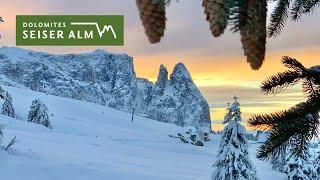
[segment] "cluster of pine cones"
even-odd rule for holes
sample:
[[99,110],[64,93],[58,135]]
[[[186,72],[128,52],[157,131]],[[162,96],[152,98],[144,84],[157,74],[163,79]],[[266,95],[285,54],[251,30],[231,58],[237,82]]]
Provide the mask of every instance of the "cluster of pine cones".
[[[265,57],[266,33],[267,0],[245,0],[245,3],[240,11],[244,12],[243,22],[244,25],[239,28],[242,43],[245,55],[247,56],[247,60],[250,64],[252,69],[257,70],[261,67]],[[168,0],[136,0],[137,6],[139,10],[139,14],[147,36],[150,43],[159,43],[162,37],[163,37],[166,26],[166,12],[165,8]],[[234,0],[203,0],[204,12],[206,16],[206,19],[209,23],[211,32],[214,37],[217,37],[224,33],[224,31],[230,21],[230,12],[233,6]]]

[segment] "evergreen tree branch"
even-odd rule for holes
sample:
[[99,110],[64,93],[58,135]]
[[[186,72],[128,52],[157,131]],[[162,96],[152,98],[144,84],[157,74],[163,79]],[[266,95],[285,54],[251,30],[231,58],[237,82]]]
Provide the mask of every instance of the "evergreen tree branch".
[[263,82],[262,81],[261,91],[266,94],[271,94],[269,93],[276,94],[295,84],[302,78],[301,74],[295,71],[284,71],[286,72],[278,73],[277,75],[269,77],[268,79]]
[[297,71],[298,72],[305,72],[306,70],[306,69],[299,61],[294,58],[288,57],[289,56],[285,56],[283,57],[282,58],[282,63],[283,63],[285,67],[293,69]]
[[314,84],[311,78],[305,78],[307,79],[303,80],[303,84],[302,85],[303,89],[303,93],[304,93],[306,97],[310,98],[314,98],[315,96],[315,98],[320,95],[320,85],[318,85]]
[[287,110],[282,111],[268,114],[260,115],[256,115],[250,118],[249,120],[249,124],[253,126],[268,126],[272,128],[274,126],[280,123],[288,122],[288,124],[292,124],[292,119],[300,118],[304,118],[309,114],[315,114],[320,111],[320,106],[319,101],[320,103],[320,97],[314,97],[307,101],[308,102],[303,102],[296,105]]
[[271,127],[270,133],[265,143],[259,148],[257,157],[262,160],[269,160],[276,157],[279,152],[289,144],[292,146],[296,154],[306,154],[308,149],[308,144],[312,138],[318,135],[319,119],[319,115],[320,105],[319,103],[320,99],[319,97],[313,98],[305,102],[298,104],[290,109],[279,113],[273,113],[269,115],[257,116],[250,119],[249,122],[252,126],[259,126],[266,125]]
[[291,19],[295,21],[299,20],[304,12],[303,13],[304,8],[303,10],[303,6],[305,2],[305,1],[309,1],[307,0],[295,0],[293,3],[293,5],[291,9]]
[[294,132],[290,131],[282,131],[286,129],[284,129],[280,127],[277,127],[269,132],[269,135],[267,139],[264,144],[261,145],[258,149],[257,158],[261,160],[267,161],[273,159],[271,158],[276,158],[277,155],[281,153],[282,150],[287,148],[288,144],[288,139],[295,134]]
[[274,37],[278,35],[281,31],[285,25],[286,22],[288,18],[289,13],[290,1],[291,0],[279,0],[272,14],[271,15],[271,21],[268,27],[268,37]]
[[262,128],[266,127],[267,128],[271,128],[278,122],[283,119],[283,117],[286,112],[284,111],[280,112],[278,112],[270,114],[259,115],[255,115],[249,119],[249,124],[252,126],[259,127],[257,128]]
[[313,114],[308,114],[302,119],[297,123],[298,128],[295,129],[297,133],[290,140],[290,144],[296,156],[308,156],[309,154],[308,150],[309,148],[309,144],[313,137],[316,137],[318,134],[319,120],[318,122],[319,116],[319,109]]
[[281,151],[281,150],[286,148],[290,144],[294,151],[296,155],[304,155],[308,154],[308,149],[309,143],[312,138],[317,135],[318,131],[317,130],[318,124],[313,122],[309,122],[309,119],[305,117],[306,118],[297,118],[293,119],[290,123],[286,122],[278,123],[271,131],[268,137],[266,142],[259,148],[257,157],[262,160],[269,160],[276,157]]

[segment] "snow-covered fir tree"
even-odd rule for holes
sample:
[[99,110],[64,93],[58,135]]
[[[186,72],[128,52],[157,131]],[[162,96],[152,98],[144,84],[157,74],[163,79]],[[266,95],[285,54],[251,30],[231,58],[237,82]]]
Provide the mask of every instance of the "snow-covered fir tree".
[[7,116],[15,118],[16,117],[14,109],[12,104],[12,100],[11,96],[7,91],[4,98],[5,100],[2,106],[2,114]]
[[315,169],[317,173],[318,178],[320,179],[320,151],[319,151],[316,156],[315,158],[314,165]]
[[0,143],[1,145],[3,138],[2,140],[3,136],[3,127],[4,126],[0,125]]
[[218,154],[218,158],[214,165],[215,169],[212,175],[212,180],[257,180],[256,171],[252,164],[251,160],[249,159],[247,139],[246,138],[246,131],[244,127],[240,124],[241,118],[240,104],[237,100],[237,97],[234,97],[234,101],[231,106],[228,107],[228,112],[224,119],[224,123],[228,123],[224,130],[223,130],[220,144]]
[[287,180],[316,180],[320,178],[317,175],[316,170],[313,165],[310,161],[308,155],[304,155],[296,156],[293,151],[294,150],[289,150],[289,152],[286,157],[286,163],[284,167],[284,172],[287,174],[286,179]]
[[42,100],[38,99],[34,99],[36,100],[33,100],[28,116],[28,122],[31,122],[44,125],[44,126],[49,128],[52,129],[52,127],[49,119],[48,110],[45,104],[40,101]]

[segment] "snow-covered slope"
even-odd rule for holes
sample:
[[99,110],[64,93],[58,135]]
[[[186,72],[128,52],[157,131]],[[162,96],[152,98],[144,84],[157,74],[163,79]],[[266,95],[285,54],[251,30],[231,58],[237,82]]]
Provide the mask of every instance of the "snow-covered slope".
[[[91,53],[57,55],[11,47],[5,47],[0,48],[0,84],[9,86],[20,87],[27,87],[33,90],[63,97],[71,98],[95,103],[108,106],[126,112],[132,112],[134,108],[136,113],[143,114],[150,118],[162,121],[175,123],[179,125],[204,125],[210,128],[210,117],[208,104],[194,83],[189,73],[183,64],[179,63],[171,75],[171,78],[165,82],[165,94],[157,94],[158,90],[154,90],[158,85],[136,77],[133,65],[133,58],[125,54],[116,54],[107,52],[103,50],[97,50]],[[159,76],[163,76],[161,70]]]
[[[175,139],[169,138],[168,134],[174,134],[181,131],[181,127],[171,124],[159,122],[136,116],[132,124],[130,114],[119,111],[97,104],[48,95],[28,90],[11,87],[2,87],[11,93],[14,107],[20,119],[14,119],[0,115],[0,123],[5,125],[3,146],[13,137],[17,136],[20,141],[7,152],[0,150],[0,178],[8,180],[19,180],[23,179],[34,180],[68,180],[72,179],[83,180],[209,180],[212,171],[211,164],[215,161],[219,140],[219,135],[213,136],[212,140],[203,147],[199,147],[181,143]],[[33,98],[40,98],[47,106],[50,112],[50,117],[53,129],[49,129],[26,121],[27,114]],[[282,174],[271,170],[270,166],[254,158],[256,144],[250,144],[251,158],[257,168],[259,179],[271,179],[275,180],[285,178]]]

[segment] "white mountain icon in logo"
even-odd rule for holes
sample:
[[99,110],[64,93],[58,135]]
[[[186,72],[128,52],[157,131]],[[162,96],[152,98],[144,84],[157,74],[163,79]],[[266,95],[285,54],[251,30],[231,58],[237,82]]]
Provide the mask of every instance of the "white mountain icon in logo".
[[107,32],[111,31],[113,35],[114,39],[117,39],[117,36],[114,30],[112,25],[104,25],[104,28],[103,26],[102,31],[100,28],[98,22],[71,22],[71,25],[82,26],[80,25],[95,26],[99,34],[99,36],[101,39],[103,35],[106,31]]

